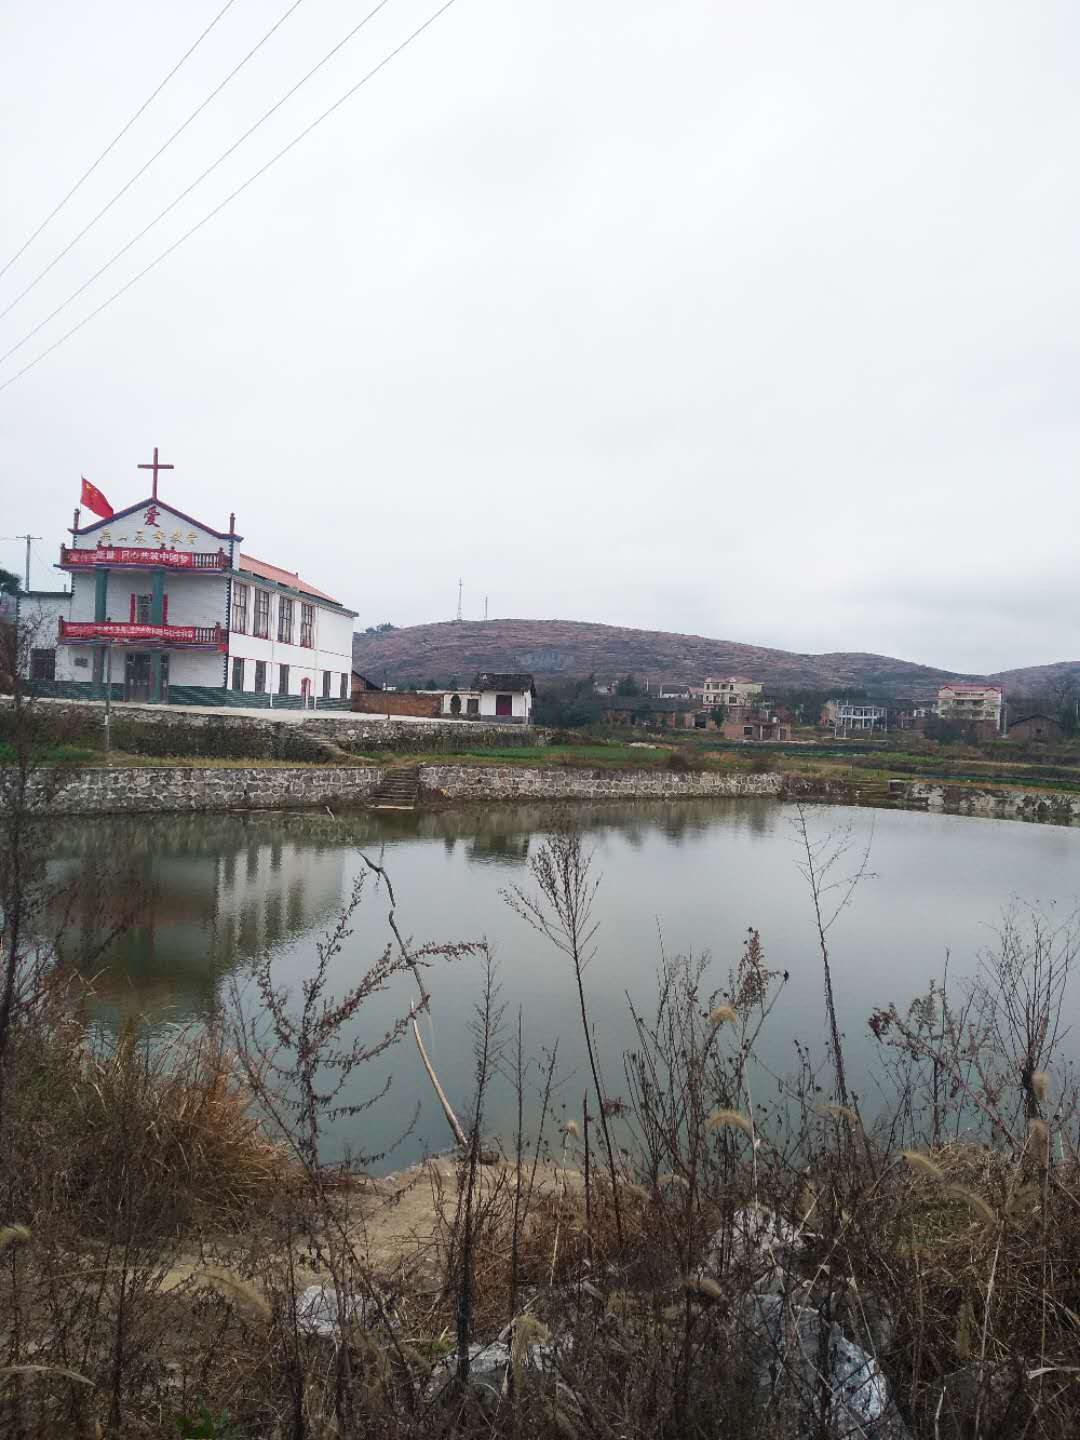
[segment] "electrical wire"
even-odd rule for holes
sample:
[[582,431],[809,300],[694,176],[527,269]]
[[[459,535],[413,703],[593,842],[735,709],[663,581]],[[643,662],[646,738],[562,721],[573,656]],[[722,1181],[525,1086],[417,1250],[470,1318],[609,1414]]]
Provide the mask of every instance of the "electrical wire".
[[1,278],[67,203],[155,99],[231,7],[235,0],[226,0],[225,4],[205,29],[87,170],[0,270]]
[[330,60],[392,0],[378,0],[377,4],[310,70],[272,105],[262,116],[152,219],[142,229],[41,321],[0,356],[0,363],[4,362],[63,311],[182,201],[253,134]]
[[0,384],[1,393],[63,344],[149,273],[265,173],[410,45],[454,4],[457,0],[446,0],[442,5],[358,81],[341,95],[332,105],[302,130],[284,147],[195,224],[103,302],[18,371]]
[[253,57],[304,0],[294,1],[255,45],[131,178],[53,258],[0,313],[0,320],[6,317],[35,286],[46,276],[141,177]]

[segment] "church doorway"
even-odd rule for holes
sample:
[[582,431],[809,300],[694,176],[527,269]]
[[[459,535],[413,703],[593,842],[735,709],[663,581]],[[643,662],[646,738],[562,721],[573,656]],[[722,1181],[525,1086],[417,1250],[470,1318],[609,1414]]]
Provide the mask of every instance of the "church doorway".
[[149,653],[129,653],[125,656],[125,669],[124,700],[129,701],[149,702],[151,682],[151,657]]
[[[125,701],[146,702],[152,701],[153,677],[152,654],[145,652],[128,652],[125,657],[124,696]],[[169,666],[169,655],[163,652],[160,657],[161,671],[161,701],[166,704],[168,700]]]

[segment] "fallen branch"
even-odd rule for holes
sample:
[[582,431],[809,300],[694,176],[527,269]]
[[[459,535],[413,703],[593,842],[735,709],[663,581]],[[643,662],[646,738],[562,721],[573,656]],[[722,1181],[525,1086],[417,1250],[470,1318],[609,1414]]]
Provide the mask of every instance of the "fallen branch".
[[468,1144],[467,1138],[435,1073],[424,1047],[414,1013],[410,1006],[412,1030],[421,1059],[456,1140],[461,1147],[466,1148]]

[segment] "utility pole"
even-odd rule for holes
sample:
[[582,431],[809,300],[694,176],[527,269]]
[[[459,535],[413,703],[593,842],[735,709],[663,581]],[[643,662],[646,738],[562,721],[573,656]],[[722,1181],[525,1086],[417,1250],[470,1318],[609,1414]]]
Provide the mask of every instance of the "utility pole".
[[44,538],[26,534],[13,537],[19,540],[24,540],[26,545],[25,562],[25,579],[24,590],[28,593],[30,589],[31,542]]

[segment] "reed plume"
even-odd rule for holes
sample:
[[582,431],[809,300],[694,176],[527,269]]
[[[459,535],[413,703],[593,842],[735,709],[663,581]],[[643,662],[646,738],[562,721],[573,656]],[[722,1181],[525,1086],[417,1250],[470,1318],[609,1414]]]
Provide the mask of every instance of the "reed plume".
[[706,1121],[706,1128],[711,1131],[726,1127],[737,1128],[749,1136],[753,1137],[753,1126],[748,1117],[741,1112],[731,1109],[719,1109],[711,1114]]

